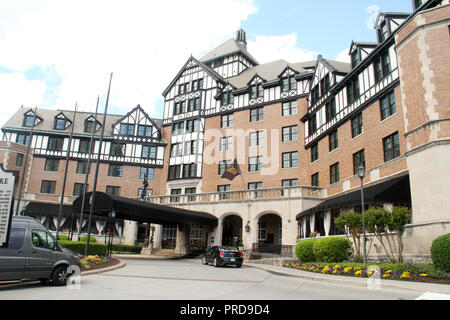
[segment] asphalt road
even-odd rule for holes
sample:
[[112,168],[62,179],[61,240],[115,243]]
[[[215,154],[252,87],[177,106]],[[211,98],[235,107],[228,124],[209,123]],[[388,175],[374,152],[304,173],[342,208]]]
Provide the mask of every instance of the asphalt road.
[[256,268],[244,266],[240,269],[231,266],[218,268],[202,265],[198,259],[158,260],[125,259],[126,267],[99,274],[94,274],[81,277],[81,282],[72,288],[39,284],[34,282],[20,285],[0,286],[0,300],[95,300],[198,300],[348,300],[413,300],[421,294],[416,291],[404,290],[390,288],[370,289],[360,286],[338,284],[273,274]]

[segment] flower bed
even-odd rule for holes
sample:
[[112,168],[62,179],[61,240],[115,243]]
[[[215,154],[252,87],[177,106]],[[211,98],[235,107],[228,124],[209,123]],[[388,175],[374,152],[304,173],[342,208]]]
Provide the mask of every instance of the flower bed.
[[95,256],[89,255],[91,256],[81,256],[80,262],[81,264],[81,271],[94,270],[105,268],[119,263],[119,259],[111,258],[111,259],[101,256]]
[[333,275],[340,275],[358,277],[370,277],[376,273],[378,268],[379,276],[383,279],[404,280],[450,284],[450,273],[436,271],[431,265],[421,265],[391,264],[367,265],[356,263],[338,263],[334,264],[314,263],[293,263],[283,265],[286,267],[310,272]]

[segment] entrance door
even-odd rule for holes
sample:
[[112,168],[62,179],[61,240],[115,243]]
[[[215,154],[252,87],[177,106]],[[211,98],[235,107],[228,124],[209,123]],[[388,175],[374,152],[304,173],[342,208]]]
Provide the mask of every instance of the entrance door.
[[163,225],[162,230],[162,241],[161,248],[164,249],[175,249],[176,245],[176,240],[177,226],[175,225]]
[[242,218],[236,215],[230,215],[223,219],[222,236],[222,245],[227,246],[235,246],[236,244],[234,240],[236,237],[238,240],[237,246],[239,243],[242,239]]

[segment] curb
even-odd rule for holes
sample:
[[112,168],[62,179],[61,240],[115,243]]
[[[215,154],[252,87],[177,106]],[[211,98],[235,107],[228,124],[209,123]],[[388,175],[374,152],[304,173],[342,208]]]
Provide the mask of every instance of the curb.
[[112,266],[104,268],[93,270],[82,271],[80,276],[84,276],[88,275],[101,273],[117,269],[124,267],[126,264],[122,259],[116,258],[119,260],[119,264]]
[[[336,275],[319,275],[310,272],[299,270],[282,270],[286,267],[247,263],[244,262],[244,265],[263,270],[270,273],[283,276],[302,278],[306,280],[319,281],[331,283],[351,285],[368,287],[368,278],[354,278]],[[379,279],[380,288],[391,288],[421,292],[432,292],[450,295],[450,285],[430,283],[414,282],[405,282],[398,280],[393,280]]]

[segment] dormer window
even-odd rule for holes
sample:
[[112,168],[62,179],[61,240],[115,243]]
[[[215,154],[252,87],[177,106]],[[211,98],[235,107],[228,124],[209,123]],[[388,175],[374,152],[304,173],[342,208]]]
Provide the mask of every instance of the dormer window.
[[222,106],[232,104],[234,103],[234,96],[232,95],[232,91],[228,91],[223,93],[222,92],[221,103]]
[[56,118],[55,121],[54,129],[61,130],[65,130],[66,126],[66,119],[64,118]]
[[389,34],[388,33],[388,27],[387,22],[386,20],[382,22],[379,29],[378,28],[379,43],[380,43],[384,42],[387,38]]
[[262,84],[258,84],[254,85],[251,85],[249,89],[250,99],[253,99],[258,97],[262,97],[263,95],[263,91]]
[[330,85],[330,74],[328,73],[324,76],[325,77],[321,79],[320,84],[321,91],[320,94],[322,95],[329,89]]
[[26,127],[33,127],[34,125],[35,120],[36,116],[33,114],[26,114],[25,116],[24,114],[23,126]]
[[295,76],[289,76],[281,79],[281,91],[284,92],[285,92],[297,89],[296,88],[296,81],[294,77]]
[[361,61],[361,53],[359,49],[355,49],[351,54],[351,62],[352,68],[356,67]]
[[415,10],[424,4],[427,0],[414,0],[414,10]]
[[97,122],[93,120],[95,119],[92,117],[87,119],[86,119],[84,123],[84,132],[88,133],[92,133],[92,132],[94,128],[94,124],[96,123],[95,129],[94,132],[97,131],[100,126],[101,125]]

